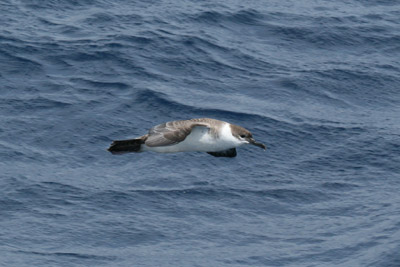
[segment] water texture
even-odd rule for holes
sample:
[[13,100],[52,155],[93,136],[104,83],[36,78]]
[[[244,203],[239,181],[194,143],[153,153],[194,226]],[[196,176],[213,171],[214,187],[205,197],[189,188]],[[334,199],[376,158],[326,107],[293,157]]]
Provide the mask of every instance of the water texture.
[[[400,2],[391,0],[287,1],[158,1],[96,0],[1,0],[0,10],[0,266],[400,266]],[[255,147],[241,147],[236,158],[215,158],[205,153],[158,154],[148,153],[113,156],[105,150],[112,141],[142,135],[152,126],[166,121],[200,117],[210,117],[241,125],[252,131],[256,139],[268,146],[267,152]]]

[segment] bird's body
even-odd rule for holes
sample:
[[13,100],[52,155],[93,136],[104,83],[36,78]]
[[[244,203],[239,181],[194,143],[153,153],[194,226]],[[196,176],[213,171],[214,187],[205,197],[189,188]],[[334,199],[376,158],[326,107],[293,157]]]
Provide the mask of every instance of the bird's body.
[[178,143],[172,145],[166,146],[147,146],[145,143],[142,148],[142,151],[152,151],[162,153],[185,152],[199,151],[202,152],[214,152],[226,150],[244,144],[237,139],[233,137],[230,131],[229,123],[225,123],[221,128],[219,132],[214,134],[210,133],[209,128],[202,126],[194,126],[191,131],[189,135],[182,141]]
[[250,132],[242,127],[218,120],[206,118],[196,119],[176,121],[169,122],[158,125],[150,129],[149,133],[140,137],[134,139],[118,141],[114,141],[108,150],[114,154],[121,154],[131,152],[138,152],[151,151],[161,153],[188,152],[197,151],[202,152],[206,152],[214,156],[221,157],[232,157],[236,156],[236,152],[235,148],[244,144],[250,143],[265,149],[263,144],[255,142]]

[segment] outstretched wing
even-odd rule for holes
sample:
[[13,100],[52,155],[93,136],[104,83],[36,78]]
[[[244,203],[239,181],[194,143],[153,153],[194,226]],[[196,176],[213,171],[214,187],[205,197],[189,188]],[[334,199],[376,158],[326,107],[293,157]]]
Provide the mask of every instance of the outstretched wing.
[[230,148],[232,149],[223,150],[225,151],[211,152],[206,152],[209,154],[215,157],[236,157],[237,153],[236,152],[236,148]]
[[189,120],[181,120],[179,121],[174,121],[161,124],[154,127],[150,129],[148,136],[145,142],[146,145],[150,147],[163,146],[173,145],[182,141],[191,133],[193,127],[197,126],[201,126],[209,128],[211,127],[208,123]]

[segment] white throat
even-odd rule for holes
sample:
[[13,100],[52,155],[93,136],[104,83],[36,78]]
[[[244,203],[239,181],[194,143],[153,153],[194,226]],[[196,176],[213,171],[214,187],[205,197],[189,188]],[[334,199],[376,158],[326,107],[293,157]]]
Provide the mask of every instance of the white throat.
[[233,147],[236,147],[242,145],[246,143],[246,141],[239,140],[239,139],[232,134],[232,128],[231,128],[229,123],[227,123],[221,128],[219,139],[224,142],[234,145]]

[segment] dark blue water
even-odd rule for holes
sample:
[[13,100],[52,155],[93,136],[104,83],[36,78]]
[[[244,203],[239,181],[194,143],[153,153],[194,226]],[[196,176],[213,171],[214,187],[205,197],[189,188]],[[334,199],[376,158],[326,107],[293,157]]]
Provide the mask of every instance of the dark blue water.
[[[0,266],[400,266],[400,2],[380,0],[358,1],[152,1],[102,0],[2,0],[0,6]],[[252,131],[255,138],[269,147],[265,152],[255,146],[239,148],[237,158],[215,158],[205,153],[158,154],[148,153],[113,156],[105,150],[113,140],[143,135],[152,126],[166,121],[210,117],[241,125]]]

